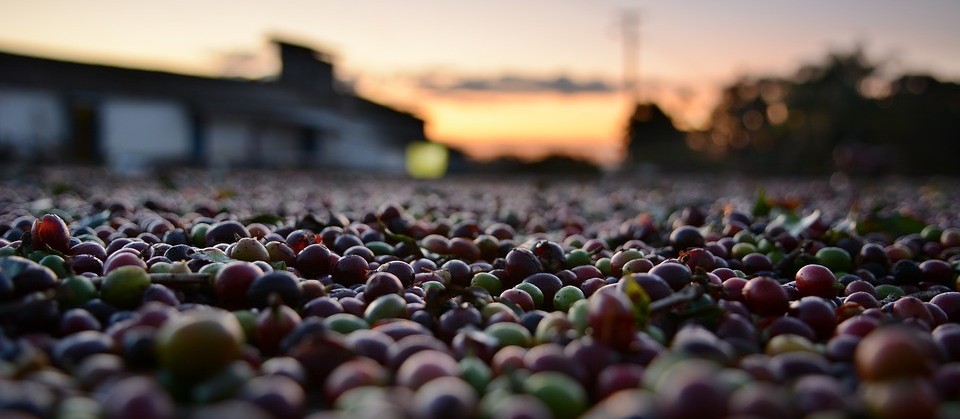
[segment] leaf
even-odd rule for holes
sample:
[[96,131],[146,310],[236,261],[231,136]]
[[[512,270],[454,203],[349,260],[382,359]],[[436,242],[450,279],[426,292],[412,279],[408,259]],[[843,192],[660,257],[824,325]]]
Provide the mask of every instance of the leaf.
[[231,188],[225,188],[218,190],[214,198],[219,201],[220,200],[233,198],[237,195],[236,191]]
[[223,252],[217,249],[208,249],[189,255],[193,259],[198,259],[207,261],[212,262],[218,262],[225,263],[230,262],[235,260],[230,258]]
[[460,295],[460,291],[449,288],[440,288],[432,287],[426,290],[426,294],[424,297],[425,305],[424,309],[429,313],[435,317],[439,317],[445,309],[445,303],[455,297]]
[[72,186],[68,183],[61,181],[57,181],[50,186],[51,190],[51,194],[56,195],[60,195],[69,192],[73,190]]
[[423,253],[416,240],[409,236],[401,234],[393,233],[384,223],[380,222],[380,224],[383,229],[384,235],[386,239],[395,243],[404,243],[410,246],[413,251],[413,255],[420,258],[424,257]]
[[259,214],[245,220],[244,224],[248,225],[254,223],[258,223],[268,225],[276,225],[284,221],[284,218],[274,214]]
[[820,218],[821,214],[820,210],[815,210],[810,214],[802,218],[793,213],[787,212],[782,213],[775,218],[770,224],[773,226],[779,226],[784,228],[790,232],[790,234],[796,236],[800,234],[815,223]]
[[669,317],[675,322],[680,323],[690,320],[695,320],[701,324],[715,326],[721,319],[725,311],[717,305],[710,302],[706,302],[696,299],[690,301],[688,305],[680,310],[669,313]]
[[691,283],[684,286],[684,288],[654,302],[649,305],[649,312],[655,312],[670,309],[677,304],[691,301],[703,294],[703,289],[699,284]]
[[769,216],[772,208],[767,198],[764,187],[759,187],[758,194],[753,207],[752,212],[755,217],[764,217]]
[[455,290],[460,288],[461,296],[465,302],[468,302],[472,305],[480,309],[487,304],[485,297],[489,295],[486,291],[481,289],[469,287],[463,288],[458,287],[454,287]]
[[281,271],[285,271],[287,267],[286,266],[285,262],[281,261],[276,261],[278,262],[270,262],[269,264],[274,270]]
[[850,215],[839,221],[833,226],[833,230],[849,234],[856,234],[858,223],[851,213]]
[[897,237],[920,232],[927,225],[923,221],[910,216],[898,213],[887,216],[882,216],[876,213],[872,213],[856,223],[856,229],[857,233],[862,235],[873,232],[884,232]]
[[633,305],[634,315],[638,327],[644,327],[648,322],[650,314],[650,298],[643,288],[634,280],[628,276],[625,276],[623,280],[625,284],[625,293],[631,301]]

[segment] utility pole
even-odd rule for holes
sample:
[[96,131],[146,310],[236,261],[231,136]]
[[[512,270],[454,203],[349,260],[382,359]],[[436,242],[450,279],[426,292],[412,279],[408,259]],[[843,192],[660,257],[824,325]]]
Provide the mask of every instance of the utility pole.
[[639,10],[630,9],[621,12],[621,31],[623,47],[622,53],[623,55],[623,87],[629,99],[635,104],[639,103],[641,98],[639,80]]

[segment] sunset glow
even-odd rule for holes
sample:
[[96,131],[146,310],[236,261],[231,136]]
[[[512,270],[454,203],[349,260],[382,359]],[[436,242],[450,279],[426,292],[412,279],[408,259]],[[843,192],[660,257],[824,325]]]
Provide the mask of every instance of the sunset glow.
[[630,101],[621,87],[623,58],[620,20],[623,10],[640,10],[639,87],[644,100],[656,100],[683,130],[705,126],[720,87],[746,74],[785,75],[802,63],[817,59],[831,49],[848,49],[858,43],[892,69],[924,71],[946,79],[960,80],[960,59],[953,41],[960,38],[960,2],[933,0],[911,2],[858,0],[838,3],[824,0],[781,4],[774,8],[759,0],[730,3],[699,0],[664,2],[603,0],[460,3],[439,1],[280,2],[228,1],[193,2],[181,0],[150,4],[108,0],[85,2],[42,0],[31,2],[5,2],[0,20],[0,49],[59,58],[207,75],[262,77],[276,73],[278,63],[267,41],[272,35],[288,36],[334,54],[339,77],[368,98],[414,112],[426,120],[428,138],[460,147],[480,159],[505,154],[534,158],[554,152],[574,153],[608,165],[618,161]]
[[517,143],[527,145],[532,142],[564,146],[583,145],[584,141],[598,147],[605,148],[615,145],[622,133],[618,128],[624,125],[626,118],[626,102],[605,95],[589,97],[567,98],[549,95],[513,99],[491,99],[474,102],[443,99],[433,100],[427,112],[432,116],[428,134],[436,138],[447,138],[461,146],[486,140],[503,145]]

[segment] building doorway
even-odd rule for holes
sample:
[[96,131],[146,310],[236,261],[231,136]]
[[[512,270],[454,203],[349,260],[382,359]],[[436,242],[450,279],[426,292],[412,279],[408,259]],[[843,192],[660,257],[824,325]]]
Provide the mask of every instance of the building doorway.
[[70,134],[74,161],[81,164],[99,164],[103,162],[103,154],[100,148],[100,137],[99,116],[95,104],[89,101],[75,101],[69,106],[70,118]]

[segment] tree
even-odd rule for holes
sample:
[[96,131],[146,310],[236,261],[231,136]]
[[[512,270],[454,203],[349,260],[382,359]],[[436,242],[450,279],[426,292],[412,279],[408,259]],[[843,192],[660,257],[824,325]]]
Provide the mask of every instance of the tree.
[[628,156],[624,165],[652,164],[668,168],[691,168],[691,159],[694,155],[684,144],[684,133],[676,129],[670,117],[656,103],[637,103],[628,121],[627,128],[624,139]]
[[[726,87],[717,106],[712,113],[710,128],[703,134],[706,154],[723,161],[730,167],[743,168],[752,173],[819,174],[842,171],[852,174],[878,174],[894,169],[907,174],[960,173],[960,166],[951,161],[960,151],[960,86],[954,83],[945,83],[928,76],[903,76],[879,89],[870,89],[883,84],[876,75],[879,66],[867,59],[859,47],[849,52],[829,54],[821,64],[802,66],[792,78],[743,78]],[[886,96],[877,95],[877,91],[890,90]]]
[[890,83],[890,94],[878,101],[878,116],[871,125],[871,136],[890,151],[890,156],[896,156],[896,169],[907,174],[925,175],[932,174],[960,174],[960,165],[956,162],[960,153],[960,84],[940,81],[928,75],[904,75]]
[[[956,158],[960,153],[960,84],[941,81],[927,75],[902,75],[887,83],[878,77],[880,65],[868,59],[860,47],[848,51],[829,53],[821,63],[801,66],[792,77],[743,77],[725,87],[711,115],[709,129],[688,134],[684,145],[684,134],[675,129],[667,116],[654,104],[638,104],[628,124],[626,139],[631,163],[651,163],[680,170],[723,167],[755,174],[826,174],[838,171],[854,175],[876,175],[894,171],[909,175],[960,174]],[[703,164],[705,157],[717,164],[711,166]]]

